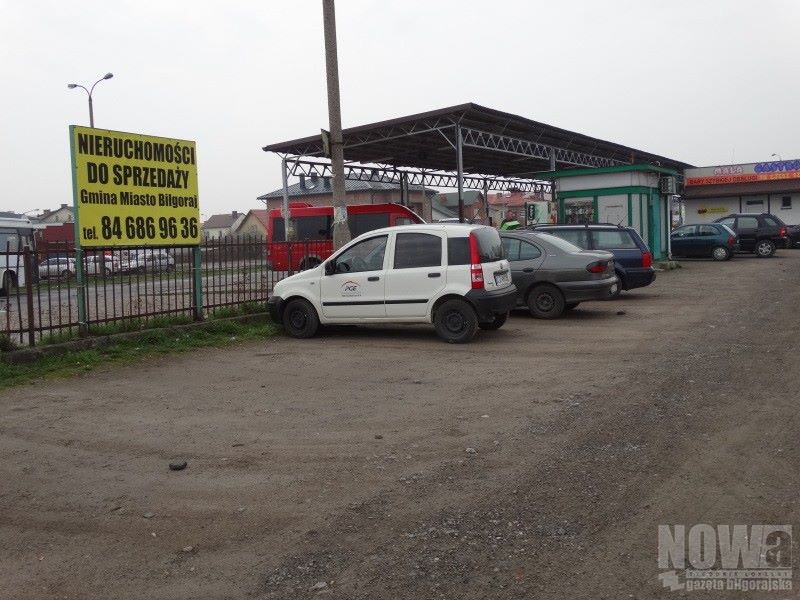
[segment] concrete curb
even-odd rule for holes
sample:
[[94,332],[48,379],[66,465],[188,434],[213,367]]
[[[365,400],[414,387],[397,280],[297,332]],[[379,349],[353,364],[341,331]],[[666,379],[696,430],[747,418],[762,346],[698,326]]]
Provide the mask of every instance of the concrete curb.
[[230,322],[241,322],[245,323],[270,317],[268,313],[264,312],[225,318],[211,319],[207,321],[127,332],[110,335],[83,338],[62,343],[29,348],[25,348],[8,352],[0,352],[0,362],[8,364],[21,364],[34,362],[46,356],[66,354],[72,352],[109,346],[120,340],[136,339],[155,332],[179,333],[186,330],[210,327],[217,323]]

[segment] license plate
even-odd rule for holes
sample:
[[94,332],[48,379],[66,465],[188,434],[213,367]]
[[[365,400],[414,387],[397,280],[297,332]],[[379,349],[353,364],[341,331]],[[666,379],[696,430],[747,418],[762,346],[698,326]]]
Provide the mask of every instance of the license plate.
[[503,273],[495,274],[495,284],[498,286],[506,286],[509,282],[509,276],[507,272]]
[[610,292],[612,295],[616,293],[617,289],[617,284],[615,284],[611,286]]

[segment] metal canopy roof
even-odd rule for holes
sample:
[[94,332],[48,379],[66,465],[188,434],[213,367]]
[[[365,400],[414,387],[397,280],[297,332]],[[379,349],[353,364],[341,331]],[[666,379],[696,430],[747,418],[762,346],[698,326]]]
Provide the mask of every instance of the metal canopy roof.
[[[681,171],[691,165],[665,157],[588,136],[471,103],[345,129],[343,135],[345,161],[453,172],[456,168],[455,147],[459,130],[463,147],[463,171],[467,173],[518,178],[536,178],[536,173],[572,167],[604,167],[636,163],[649,163]],[[323,157],[321,135],[315,136],[267,145],[263,150],[294,156]]]

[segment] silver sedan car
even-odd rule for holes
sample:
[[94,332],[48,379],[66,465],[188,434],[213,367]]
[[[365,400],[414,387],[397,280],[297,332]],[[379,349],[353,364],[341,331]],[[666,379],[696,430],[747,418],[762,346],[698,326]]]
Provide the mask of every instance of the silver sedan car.
[[580,302],[592,300],[604,300],[613,296],[619,283],[615,274],[613,255],[606,251],[589,251],[583,250],[569,242],[548,234],[523,231],[509,231],[500,233],[506,256],[510,263],[513,281],[519,290],[518,305],[527,307],[532,315],[537,318],[550,319],[560,317],[565,311],[574,309]]

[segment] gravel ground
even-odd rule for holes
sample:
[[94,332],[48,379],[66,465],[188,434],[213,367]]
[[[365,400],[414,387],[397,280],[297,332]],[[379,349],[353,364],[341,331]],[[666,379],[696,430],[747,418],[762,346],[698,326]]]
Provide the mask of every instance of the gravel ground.
[[[307,342],[279,338],[223,350],[209,350],[3,391],[0,407],[0,598],[586,598],[681,598],[681,592],[668,592],[657,578],[657,525],[680,523],[793,523],[797,521],[800,448],[797,444],[799,253],[784,251],[768,261],[743,256],[725,264],[686,260],[681,270],[661,274],[654,285],[613,302],[584,304],[562,320],[546,322],[515,314],[499,332],[480,332],[472,344],[454,347],[438,342],[430,327],[340,328]],[[170,471],[168,462],[187,460],[186,470]],[[789,598],[794,593],[769,593],[763,598]]]

